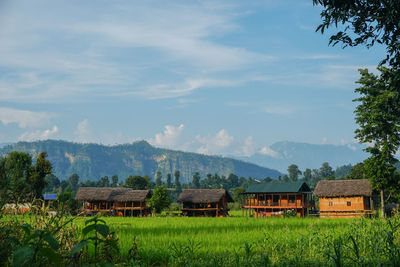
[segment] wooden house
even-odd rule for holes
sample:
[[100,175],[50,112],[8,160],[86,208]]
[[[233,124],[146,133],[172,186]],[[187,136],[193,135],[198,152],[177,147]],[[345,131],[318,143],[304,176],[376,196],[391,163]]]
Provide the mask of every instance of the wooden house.
[[150,214],[150,209],[146,205],[146,200],[151,197],[150,190],[134,190],[129,188],[93,187],[80,187],[75,198],[77,200],[81,201],[86,213],[89,214],[100,211],[106,212],[120,216],[146,216]]
[[298,217],[302,217],[308,215],[308,210],[312,207],[311,194],[312,193],[308,185],[304,182],[298,181],[300,182],[288,182],[260,183],[252,184],[243,194],[244,196],[242,204],[242,213],[246,212],[246,215],[257,217],[270,216],[282,216],[289,211],[295,213]]
[[224,189],[184,189],[181,193],[178,198],[178,202],[182,203],[182,213],[187,216],[209,216],[213,217],[228,216],[228,202],[233,202],[233,200],[229,193]]
[[372,191],[370,181],[366,179],[361,179],[359,180],[325,180],[318,182],[313,194],[319,198],[320,217],[359,217],[369,215],[373,213],[373,208]]

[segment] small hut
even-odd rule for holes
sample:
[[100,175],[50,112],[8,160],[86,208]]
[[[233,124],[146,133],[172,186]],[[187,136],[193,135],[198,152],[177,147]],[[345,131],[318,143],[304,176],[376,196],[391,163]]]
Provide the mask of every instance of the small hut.
[[305,182],[299,181],[297,182],[278,182],[260,183],[252,184],[243,194],[244,196],[242,204],[242,213],[248,212],[249,216],[261,217],[266,216],[282,216],[289,211],[294,213],[299,217],[307,216],[309,208],[313,205],[310,196],[312,192],[308,185]]
[[351,218],[369,215],[373,213],[373,208],[372,191],[370,181],[366,179],[361,179],[357,180],[327,180],[319,181],[315,189],[313,194],[319,198],[320,213],[320,217],[347,217]]
[[151,197],[150,190],[134,190],[129,188],[93,187],[80,187],[75,198],[77,200],[81,200],[86,213],[90,214],[93,212],[101,211],[111,213],[120,216],[149,216],[150,210],[146,205],[146,200]]
[[181,193],[178,198],[178,202],[182,203],[182,211],[184,215],[189,216],[208,216],[213,217],[228,216],[228,202],[233,202],[233,200],[229,193],[224,189],[184,189]]

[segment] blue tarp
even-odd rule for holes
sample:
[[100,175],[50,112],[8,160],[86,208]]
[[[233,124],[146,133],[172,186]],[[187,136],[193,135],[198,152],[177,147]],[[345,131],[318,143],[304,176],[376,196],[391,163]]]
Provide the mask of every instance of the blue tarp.
[[46,200],[55,200],[57,197],[57,193],[52,193],[54,194],[43,194],[43,199]]

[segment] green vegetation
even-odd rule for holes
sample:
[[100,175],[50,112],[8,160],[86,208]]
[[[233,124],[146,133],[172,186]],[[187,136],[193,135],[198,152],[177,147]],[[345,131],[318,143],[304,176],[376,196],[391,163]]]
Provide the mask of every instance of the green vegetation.
[[364,161],[364,170],[370,180],[374,189],[380,191],[381,216],[385,215],[385,193],[390,192],[389,196],[397,191],[400,177],[396,172],[395,166],[398,161],[395,157],[400,145],[400,59],[399,46],[400,4],[399,0],[389,1],[372,0],[368,1],[337,1],[313,0],[314,5],[321,5],[323,9],[321,13],[322,22],[316,30],[322,33],[332,25],[340,30],[335,34],[331,35],[329,43],[334,45],[342,43],[342,47],[363,45],[369,48],[378,43],[386,48],[386,56],[377,68],[380,74],[376,75],[369,73],[367,69],[360,70],[361,77],[358,82],[362,86],[354,90],[360,96],[353,101],[359,104],[354,111],[356,123],[360,126],[355,132],[355,138],[362,143],[373,144],[364,150],[370,153],[370,157]]
[[7,253],[0,253],[2,264],[7,266],[20,262],[30,261],[32,265],[50,264],[75,266],[93,264],[101,265],[107,263],[138,266],[383,266],[397,266],[400,262],[400,217],[394,217],[389,220],[373,219],[333,219],[305,218],[267,218],[261,219],[243,217],[209,218],[167,217],[127,218],[116,217],[90,218],[77,217],[71,222],[72,218],[58,216],[52,217],[35,214],[27,216],[6,216],[1,222],[0,245],[13,243],[7,247]]

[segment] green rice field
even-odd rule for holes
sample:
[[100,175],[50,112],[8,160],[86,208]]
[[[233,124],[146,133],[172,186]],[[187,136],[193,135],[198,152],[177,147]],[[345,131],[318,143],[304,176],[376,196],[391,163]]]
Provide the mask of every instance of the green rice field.
[[[138,258],[143,266],[178,266],[182,265],[207,266],[249,266],[262,265],[289,266],[376,266],[380,264],[391,266],[400,266],[399,234],[397,230],[400,219],[385,221],[378,219],[331,219],[309,218],[251,218],[239,217],[215,218],[169,217],[126,218],[110,217],[103,218],[118,235],[122,258],[128,258],[131,247],[137,248]],[[76,222],[82,225],[85,218],[78,218]]]

